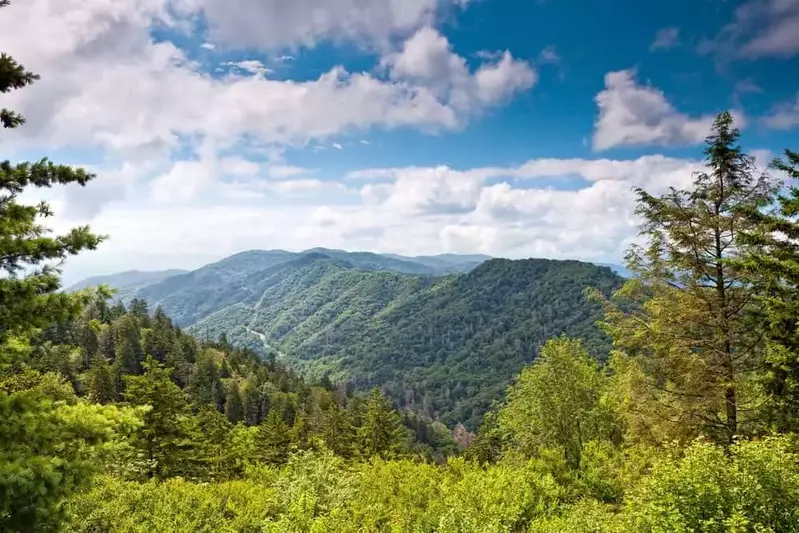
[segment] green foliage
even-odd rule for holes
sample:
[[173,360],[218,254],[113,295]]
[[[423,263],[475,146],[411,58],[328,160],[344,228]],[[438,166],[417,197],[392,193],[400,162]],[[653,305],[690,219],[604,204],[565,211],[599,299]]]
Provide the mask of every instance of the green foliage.
[[755,227],[743,235],[743,240],[756,250],[741,261],[740,265],[748,281],[758,289],[759,300],[762,304],[762,316],[757,318],[764,322],[768,342],[764,364],[767,368],[763,381],[768,400],[766,407],[767,423],[775,429],[782,431],[799,431],[799,299],[799,192],[795,182],[799,177],[799,153],[787,150],[783,158],[774,159],[772,166],[794,180],[786,189],[777,196],[775,208],[769,211],[751,210],[746,213]]
[[579,469],[585,446],[594,441],[611,441],[617,432],[612,411],[603,405],[602,398],[606,388],[604,375],[579,342],[563,337],[545,344],[537,361],[522,372],[518,380],[509,390],[506,404],[499,412],[499,430],[506,434],[512,448],[529,457],[537,456],[541,449],[554,447],[562,451],[565,459],[571,468]]
[[132,445],[143,454],[144,464],[142,475],[162,479],[178,475],[190,477],[195,474],[194,469],[199,438],[199,429],[194,418],[189,416],[188,403],[184,392],[171,379],[171,372],[161,366],[150,357],[144,364],[144,374],[140,376],[131,375],[125,377],[126,385],[125,399],[131,404],[150,407],[144,417],[144,426],[134,437]]

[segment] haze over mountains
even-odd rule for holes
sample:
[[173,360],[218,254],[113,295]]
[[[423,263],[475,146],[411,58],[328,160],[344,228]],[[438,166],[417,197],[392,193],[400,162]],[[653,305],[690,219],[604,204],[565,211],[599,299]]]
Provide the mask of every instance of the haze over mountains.
[[607,267],[576,261],[494,259],[487,256],[450,254],[416,257],[314,248],[298,254],[281,250],[243,252],[190,272],[130,272],[87,280],[72,288],[81,288],[102,282],[118,289],[117,297],[126,303],[135,298],[146,300],[151,308],[160,307],[181,326],[205,339],[225,338],[234,345],[251,348],[264,356],[273,356],[316,380],[325,376],[336,382],[348,382],[360,390],[379,385],[402,406],[450,424],[463,422],[474,429],[491,401],[500,396],[514,374],[533,359],[546,340],[564,334],[585,340],[595,356],[604,358],[610,345],[595,324],[600,316],[599,306],[586,301],[583,291],[591,286],[607,294],[621,284],[622,278]]

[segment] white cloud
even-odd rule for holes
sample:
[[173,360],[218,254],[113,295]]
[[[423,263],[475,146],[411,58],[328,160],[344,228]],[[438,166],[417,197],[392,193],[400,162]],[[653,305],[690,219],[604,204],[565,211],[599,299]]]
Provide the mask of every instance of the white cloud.
[[788,130],[799,126],[799,92],[792,102],[786,102],[779,104],[768,114],[762,120],[765,125],[770,128],[780,130]]
[[702,53],[713,53],[723,60],[739,57],[752,59],[762,57],[790,57],[799,53],[799,3],[795,0],[751,0],[740,5],[735,9],[733,20],[724,26],[722,30],[714,39],[702,42],[698,50]]
[[541,50],[539,54],[538,59],[540,63],[547,63],[558,64],[562,61],[554,45],[550,45]]
[[229,0],[222,2],[215,0],[184,0],[184,8],[190,11],[201,11],[207,20],[212,39],[236,47],[255,47],[265,49],[278,49],[287,47],[312,46],[321,41],[346,39],[351,41],[383,43],[392,36],[409,34],[417,28],[435,22],[439,6],[453,3],[447,0]]
[[286,165],[274,165],[269,168],[269,174],[272,179],[285,179],[304,175],[310,173],[311,170],[301,167]]
[[654,40],[650,46],[650,50],[665,50],[677,47],[680,43],[680,29],[676,27],[669,27],[658,30]]
[[433,28],[425,27],[417,32],[405,42],[401,51],[383,56],[382,65],[388,69],[393,80],[410,80],[427,88],[440,99],[448,103],[453,109],[468,112],[499,103],[511,97],[517,93],[531,88],[537,82],[537,74],[528,63],[514,59],[508,50],[498,55],[498,60],[482,64],[474,74],[470,73],[464,58],[454,53],[448,40]]
[[[27,67],[43,77],[29,88],[4,95],[4,105],[23,113],[28,121],[22,129],[0,132],[0,141],[8,152],[23,148],[93,150],[115,161],[159,161],[163,167],[153,183],[153,194],[162,201],[175,197],[188,202],[222,173],[256,173],[252,166],[208,171],[205,162],[182,161],[169,165],[173,153],[198,151],[199,143],[209,143],[218,151],[229,150],[243,142],[252,144],[266,154],[279,153],[288,145],[300,147],[323,141],[337,145],[332,137],[355,131],[409,127],[432,132],[463,127],[473,115],[531,85],[534,77],[528,66],[505,54],[500,61],[483,65],[475,74],[466,73],[465,84],[454,82],[467,91],[465,106],[447,94],[439,94],[427,79],[387,78],[367,73],[351,73],[336,65],[315,79],[304,81],[266,79],[267,67],[258,58],[232,62],[235,72],[215,78],[169,41],[154,41],[150,33],[156,24],[182,28],[188,19],[177,18],[168,6],[175,7],[178,14],[202,8],[191,0],[176,4],[174,0],[62,0],[27,0],[14,2],[0,13],[0,49],[13,55]],[[364,24],[390,10],[387,29],[414,29],[432,16],[435,1],[382,3],[373,9],[360,0],[350,8],[364,8]],[[293,3],[261,2],[245,15],[264,24],[264,8],[274,9],[269,24],[295,10],[311,9],[317,18],[334,17],[326,22],[315,22],[322,33],[355,30],[342,20],[312,2]],[[125,191],[125,186],[107,186],[102,194],[97,186],[95,212],[114,198],[110,191]],[[222,166],[233,164],[217,154],[205,154],[201,157]],[[106,179],[120,179],[111,164]],[[266,172],[274,177],[283,171],[278,168]]]
[[[710,131],[714,119],[712,115],[693,117],[676,110],[659,89],[649,86],[641,86],[636,82],[634,69],[606,73],[605,79],[605,89],[596,96],[595,100],[599,108],[599,116],[595,124],[593,139],[594,150],[603,150],[618,146],[645,145],[680,145],[695,144],[703,141]],[[743,126],[743,116],[738,114],[738,127]]]

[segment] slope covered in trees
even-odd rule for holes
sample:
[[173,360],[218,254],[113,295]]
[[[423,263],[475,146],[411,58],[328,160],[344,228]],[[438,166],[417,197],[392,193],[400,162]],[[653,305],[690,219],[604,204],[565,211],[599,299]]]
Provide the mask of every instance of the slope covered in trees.
[[476,428],[486,407],[494,400],[523,365],[533,360],[542,344],[549,338],[565,333],[586,341],[595,356],[606,357],[610,343],[594,324],[600,316],[601,305],[586,301],[582,292],[589,286],[609,295],[622,281],[608,269],[574,261],[525,260],[489,260],[468,274],[438,277],[412,276],[390,272],[366,272],[325,256],[311,255],[241,279],[237,291],[228,295],[228,304],[190,327],[200,337],[216,338],[223,335],[234,344],[272,353],[305,375],[349,382],[362,389],[380,386],[404,407],[451,424],[462,422]]

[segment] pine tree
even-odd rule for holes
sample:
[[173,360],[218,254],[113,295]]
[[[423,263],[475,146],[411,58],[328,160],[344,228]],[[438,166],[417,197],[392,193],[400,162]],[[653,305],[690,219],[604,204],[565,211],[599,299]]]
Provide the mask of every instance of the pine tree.
[[767,413],[767,423],[775,430],[785,432],[799,432],[799,188],[794,184],[799,177],[799,153],[786,150],[784,156],[773,161],[772,166],[794,180],[787,189],[777,196],[775,208],[770,210],[751,210],[747,213],[754,226],[742,236],[752,251],[739,262],[748,282],[754,286],[763,305],[762,312],[753,319],[764,324],[768,342],[764,364],[763,381],[768,398]]
[[103,404],[111,403],[117,399],[117,393],[114,373],[108,362],[101,356],[95,356],[89,372],[89,378],[87,392],[88,399],[93,402]]
[[751,430],[756,422],[757,396],[752,389],[754,374],[762,362],[761,334],[746,319],[755,302],[755,293],[736,263],[749,250],[739,237],[754,226],[745,213],[758,210],[769,202],[775,189],[766,175],[758,175],[753,160],[737,145],[739,133],[729,112],[718,115],[706,144],[706,171],[696,173],[692,190],[672,190],[663,196],[653,196],[639,188],[638,214],[643,218],[642,235],[649,241],[645,247],[633,247],[628,254],[629,267],[639,278],[627,284],[618,297],[633,299],[634,306],[608,308],[607,325],[617,347],[633,359],[616,361],[624,369],[634,398],[629,402],[636,414],[630,428],[647,438],[691,438],[700,432],[723,443],[731,443],[735,435]]
[[241,397],[239,386],[237,381],[231,381],[228,390],[225,403],[225,415],[231,424],[236,424],[243,420],[244,414],[244,406]]
[[291,443],[290,427],[277,410],[271,410],[258,428],[256,448],[256,457],[261,461],[270,464],[282,464],[286,462],[290,451]]
[[262,407],[265,403],[265,410],[269,411],[268,400],[266,402],[262,401],[261,393],[258,387],[250,383],[244,388],[244,423],[249,426],[256,426],[262,422],[264,409]]
[[222,412],[224,407],[224,392],[220,381],[218,369],[212,353],[205,351],[195,365],[194,370],[189,381],[189,391],[193,401],[197,406],[212,405]]
[[402,452],[407,442],[408,437],[400,416],[392,407],[389,401],[379,389],[375,388],[371,392],[366,404],[366,410],[363,421],[363,425],[357,429],[357,436],[361,455],[365,457],[379,456],[384,457],[392,457]]
[[196,474],[197,450],[197,443],[201,440],[195,420],[191,418],[188,404],[184,392],[171,380],[170,371],[159,364],[149,356],[143,365],[144,372],[141,376],[129,375],[124,377],[126,386],[125,399],[133,405],[148,405],[151,409],[145,414],[143,427],[133,440],[133,445],[142,451],[147,461],[146,477],[155,477],[161,479],[178,475],[191,476]]
[[[31,188],[47,188],[57,185],[84,185],[95,177],[83,170],[56,164],[44,159],[38,162],[13,164],[8,161],[0,161],[0,382],[14,381],[14,371],[26,365],[30,351],[31,332],[77,317],[87,299],[81,296],[59,292],[60,280],[56,264],[84,250],[95,249],[103,239],[85,227],[78,227],[63,235],[52,236],[41,220],[54,215],[47,202],[26,206],[18,201],[24,190]],[[53,397],[44,389],[0,386],[0,531],[44,531],[58,515],[62,499],[84,484],[92,472],[92,464],[86,462],[84,452],[97,443],[102,444],[112,433],[113,426],[102,410],[83,422],[72,424],[66,421],[64,409],[80,409],[86,406],[55,406]],[[29,85],[39,78],[7,55],[0,52],[0,95]],[[0,111],[0,124],[7,129],[24,125],[24,117],[3,107]],[[0,0],[0,15],[9,1]]]
[[141,340],[141,333],[138,321],[133,315],[127,314],[115,321],[113,325],[115,332],[115,359],[120,369],[127,374],[137,374],[141,373],[142,365],[145,355]]

